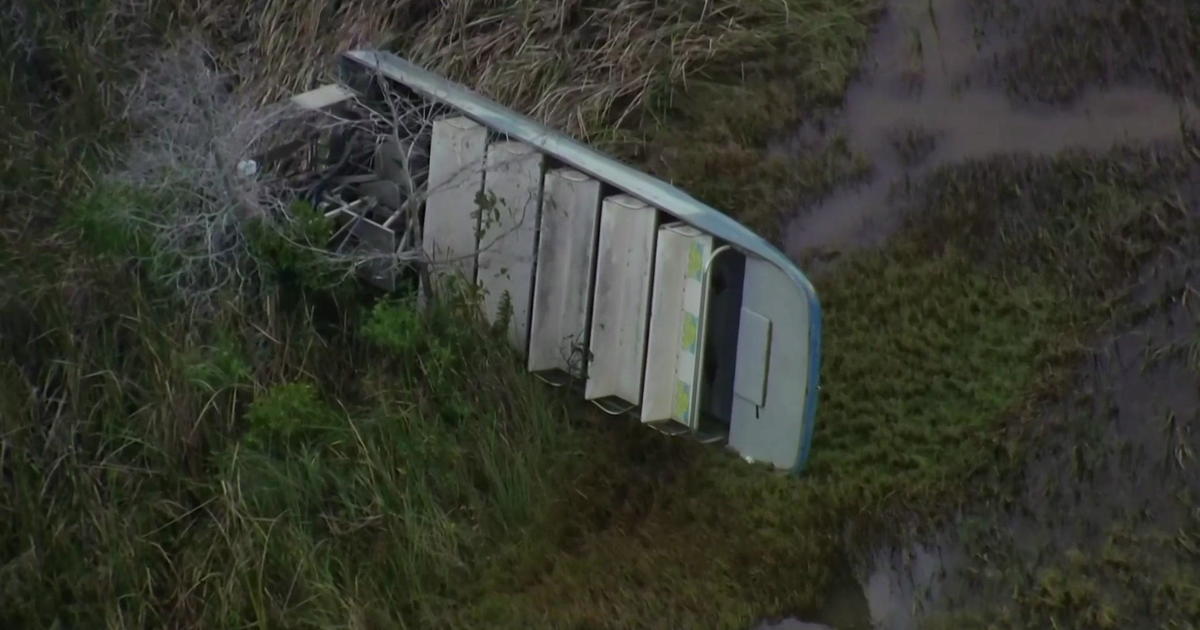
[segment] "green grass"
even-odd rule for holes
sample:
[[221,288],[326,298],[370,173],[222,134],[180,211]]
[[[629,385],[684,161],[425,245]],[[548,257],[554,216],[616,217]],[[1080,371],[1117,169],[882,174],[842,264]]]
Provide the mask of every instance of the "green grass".
[[[1196,611],[1191,596],[1200,585],[1195,554],[1188,549],[1196,533],[1193,507],[1196,497],[1188,445],[1195,409],[1190,392],[1172,392],[1170,387],[1153,384],[1195,379],[1189,357],[1194,316],[1179,301],[1194,276],[1196,192],[1190,184],[1195,168],[1194,139],[1181,149],[1113,152],[1103,158],[1079,155],[1031,163],[1002,160],[955,169],[934,178],[935,188],[920,197],[923,203],[945,203],[954,212],[914,223],[916,237],[930,246],[960,236],[977,266],[1010,279],[1041,277],[1054,287],[1071,329],[1092,334],[1059,341],[1073,369],[1052,379],[1027,406],[1010,444],[1020,457],[973,481],[975,497],[968,513],[978,521],[974,533],[946,542],[948,553],[964,554],[967,565],[951,575],[952,595],[927,621],[930,628],[1102,628],[1144,624],[1164,628],[1195,628]],[[1108,335],[1129,335],[1137,356],[1125,357],[1141,370],[1131,374],[1110,355]],[[991,212],[982,191],[990,191],[1005,212]],[[1159,348],[1161,336],[1180,341]],[[1110,348],[1131,347],[1114,339]],[[1050,210],[1071,207],[1069,215]]]
[[370,310],[343,308],[344,323],[333,336],[320,334],[310,312],[285,313],[269,294],[265,304],[234,303],[214,321],[193,319],[134,284],[123,286],[113,269],[75,270],[57,280],[29,259],[6,268],[4,301],[3,420],[4,520],[0,529],[5,565],[4,625],[9,628],[102,622],[115,626],[325,626],[363,623],[433,627],[471,592],[474,571],[509,545],[524,549],[555,532],[556,477],[571,474],[583,429],[566,419],[565,399],[525,378],[495,332],[448,311],[415,317],[407,304],[381,302]]
[[1002,543],[991,550],[990,566],[1007,567],[1007,573],[1001,577],[1002,570],[992,569],[993,575],[983,579],[990,589],[996,581],[1004,594],[994,605],[979,609],[935,614],[926,622],[929,628],[1020,628],[1053,627],[1077,629],[1092,628],[1116,628],[1145,623],[1164,628],[1194,628],[1200,609],[1196,595],[1200,594],[1200,568],[1194,542],[1200,533],[1195,518],[1190,518],[1174,531],[1127,522],[1117,522],[1103,532],[1098,545],[1060,550],[1044,559],[1041,568],[1029,575],[1012,573],[1011,567],[1027,567],[1032,560],[1016,554]]
[[949,505],[1002,493],[1001,477],[1021,468],[1029,444],[1019,437],[1045,398],[1060,394],[1091,332],[1115,315],[1110,305],[1149,259],[1150,250],[1180,240],[1188,223],[1170,204],[1189,170],[1184,155],[1117,152],[1104,157],[1068,156],[1056,159],[1001,158],[940,170],[916,198],[906,231],[884,251],[856,254],[819,282],[828,320],[821,411],[810,470],[802,482],[771,476],[711,451],[699,452],[683,472],[647,479],[633,476],[636,497],[650,496],[649,505],[626,506],[627,515],[557,561],[549,574],[535,576],[518,591],[492,593],[479,609],[466,609],[467,620],[503,619],[503,625],[587,626],[646,619],[649,625],[745,627],[758,615],[813,612],[819,609],[844,559],[899,533],[895,523],[940,515]]
[[982,32],[1003,38],[1010,45],[997,59],[993,77],[1016,97],[1059,103],[1075,99],[1089,86],[1152,82],[1168,93],[1193,99],[1200,95],[1200,68],[1195,55],[1177,54],[1184,50],[1195,50],[1200,43],[1200,7],[1188,0],[1150,0],[1134,3],[1123,0],[1087,0],[1065,3],[1045,3],[1027,0],[975,0]]
[[[827,106],[837,101],[865,40],[869,2],[793,1],[707,4],[708,13],[603,1],[574,6],[561,20],[586,20],[593,28],[537,32],[561,57],[508,38],[567,5],[530,3],[497,8],[481,3],[431,15],[399,2],[387,19],[373,2],[322,16],[312,3],[272,2],[260,21],[247,21],[242,7],[215,2],[193,14],[164,1],[119,14],[110,3],[33,5],[2,27],[10,50],[0,103],[13,122],[4,134],[3,194],[11,212],[0,225],[0,380],[0,573],[0,624],[10,628],[61,625],[229,627],[444,627],[484,621],[568,619],[597,626],[655,626],[684,608],[699,625],[741,626],[759,613],[753,600],[722,610],[740,591],[721,579],[701,583],[705,599],[667,589],[647,606],[579,600],[580,609],[536,598],[537,585],[580,552],[649,518],[666,484],[697,471],[710,453],[589,412],[527,378],[495,334],[462,308],[421,317],[406,303],[369,303],[376,298],[322,280],[307,261],[268,238],[252,243],[271,263],[244,294],[230,290],[218,311],[197,315],[160,281],[171,256],[148,249],[146,235],[114,218],[117,210],[151,211],[169,201],[95,183],[124,139],[137,132],[122,117],[119,91],[135,62],[192,26],[208,32],[232,58],[256,57],[242,84],[271,98],[310,82],[347,30],[428,34],[404,51],[550,123],[645,161],[647,144],[667,151],[697,137],[728,148],[735,161],[713,166],[750,183],[767,135],[800,115],[802,107]],[[684,76],[695,82],[695,96],[745,84],[741,98],[772,99],[771,108],[748,120],[736,107],[705,108],[692,99]],[[771,68],[781,49],[794,52],[785,67]],[[710,150],[699,144],[680,153],[689,160]],[[785,92],[772,83],[773,72],[787,75]],[[689,564],[701,573],[708,562],[695,555]],[[760,183],[752,195],[775,195]],[[712,193],[735,199],[733,187]],[[629,46],[645,53],[619,56]]]
[[[0,152],[0,202],[17,209],[0,220],[0,620],[4,628],[61,625],[228,627],[746,627],[759,617],[815,611],[849,555],[913,517],[935,516],[1001,472],[1020,467],[1025,444],[1010,434],[1045,397],[1056,393],[1087,334],[1125,310],[1120,301],[1154,252],[1192,234],[1175,200],[1192,167],[1188,151],[988,160],[940,170],[919,187],[905,231],[888,248],[850,255],[819,280],[827,321],[821,409],[810,473],[800,480],[775,475],[726,455],[599,415],[526,377],[495,331],[473,317],[470,295],[433,314],[324,280],[292,252],[261,241],[274,264],[249,294],[229,293],[218,312],[196,316],[160,283],[153,264],[131,262],[146,241],[107,218],[105,207],[131,201],[93,181],[127,133],[115,91],[134,52],[159,46],[185,26],[198,26],[229,46],[220,53],[261,60],[245,80],[269,96],[308,81],[339,38],[394,34],[399,48],[522,110],[614,150],[767,230],[783,205],[820,196],[866,165],[835,139],[808,158],[766,158],[765,142],[784,125],[837,105],[868,33],[876,3],[799,0],[677,5],[596,1],[583,3],[464,3],[444,14],[407,2],[388,7],[351,3],[329,16],[310,2],[270,2],[260,22],[247,22],[241,5],[213,3],[204,22],[166,2],[108,22],[113,5],[35,7],[10,42],[35,41],[38,62],[0,82],[0,108],[15,115]],[[1029,607],[1045,600],[1092,611],[1090,565],[1066,565],[1020,593]],[[1156,601],[1183,612],[1194,582],[1182,568]],[[527,31],[541,45],[524,46],[510,35]]]

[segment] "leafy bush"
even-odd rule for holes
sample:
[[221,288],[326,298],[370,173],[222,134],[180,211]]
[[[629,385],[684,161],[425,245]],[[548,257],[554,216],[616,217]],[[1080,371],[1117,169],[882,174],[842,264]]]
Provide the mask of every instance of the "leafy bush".
[[423,317],[412,300],[381,301],[374,306],[362,328],[364,338],[383,349],[400,356],[415,354],[427,340],[428,331]]
[[336,428],[340,423],[334,410],[321,400],[315,388],[309,383],[288,383],[273,387],[251,404],[245,416],[249,427],[244,439],[248,444],[259,446],[283,445],[312,440]]
[[156,202],[153,196],[143,190],[116,184],[106,184],[92,189],[84,197],[73,204],[63,218],[64,227],[77,230],[83,241],[100,254],[124,258],[128,257],[147,258],[152,252],[148,235],[140,222],[145,220],[148,211]]
[[236,333],[219,328],[213,344],[193,353],[188,357],[184,371],[186,378],[191,384],[209,392],[216,392],[246,384],[250,379],[252,370],[242,352],[238,349],[235,337]]
[[324,251],[332,237],[332,223],[309,204],[304,202],[297,202],[291,205],[291,221],[284,222],[263,218],[255,218],[247,224],[247,237],[251,258],[269,270],[274,280],[285,286],[295,286],[309,290],[325,290],[338,286],[348,278],[348,270],[334,263]]

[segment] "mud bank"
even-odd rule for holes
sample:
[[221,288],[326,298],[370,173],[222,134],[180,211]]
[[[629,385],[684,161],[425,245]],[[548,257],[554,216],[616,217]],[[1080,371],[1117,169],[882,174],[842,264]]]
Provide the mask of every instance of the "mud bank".
[[830,119],[811,122],[776,147],[780,151],[803,151],[823,134],[836,133],[846,138],[851,151],[868,156],[874,168],[865,180],[840,190],[815,206],[797,209],[785,232],[786,251],[797,260],[881,243],[902,225],[903,195],[923,177],[949,164],[1001,154],[1053,155],[1068,149],[1102,151],[1123,144],[1180,140],[1182,122],[1198,119],[1196,107],[1145,80],[1080,89],[1076,98],[1064,105],[1033,102],[1016,97],[997,76],[996,64],[1028,46],[1017,29],[982,29],[988,18],[971,0],[893,0],[878,28],[862,76],[847,92],[844,109]]

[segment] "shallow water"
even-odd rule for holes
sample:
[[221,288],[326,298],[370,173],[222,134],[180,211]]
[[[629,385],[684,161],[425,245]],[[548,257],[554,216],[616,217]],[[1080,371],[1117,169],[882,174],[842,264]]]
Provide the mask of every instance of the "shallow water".
[[[851,150],[869,157],[874,169],[868,180],[833,195],[814,207],[798,209],[786,230],[785,249],[795,260],[815,251],[835,251],[878,244],[901,225],[901,204],[893,195],[909,182],[939,167],[959,161],[1005,153],[1053,154],[1068,149],[1100,150],[1124,143],[1181,139],[1181,120],[1199,120],[1195,106],[1181,103],[1152,87],[1130,85],[1087,91],[1069,107],[1019,103],[988,82],[988,70],[1009,44],[982,35],[968,0],[893,0],[875,35],[862,76],[848,90],[843,110],[834,121],[822,121],[846,138]],[[802,150],[806,138],[823,131],[803,127],[793,137],[780,143],[778,151]]]
[[[1179,496],[1200,497],[1200,472],[1192,458],[1200,445],[1200,391],[1196,386],[1200,346],[1191,345],[1200,337],[1200,296],[1190,300],[1176,299],[1098,343],[1095,351],[1080,364],[1072,398],[1045,412],[1036,446],[1019,477],[1008,482],[1016,491],[1004,505],[980,505],[950,516],[945,524],[902,545],[879,547],[853,563],[857,578],[836,586],[827,607],[812,617],[838,630],[914,630],[931,617],[957,612],[983,610],[1011,602],[1013,579],[1027,580],[1060,561],[1067,549],[1102,549],[1105,536],[1115,528],[1174,536],[1188,515],[1188,503]],[[1134,298],[1143,306],[1153,305],[1162,295],[1180,296],[1179,287],[1200,285],[1200,266],[1195,252],[1166,255],[1148,270]],[[755,630],[806,628],[815,626],[763,624]]]
[[902,549],[889,548],[878,550],[865,562],[858,578],[840,582],[834,586],[824,607],[813,616],[818,622],[789,619],[773,623],[762,623],[754,630],[866,630],[886,629],[905,630],[915,627],[925,605],[937,605],[948,567],[961,565],[957,549],[952,546],[915,545]]
[[[979,607],[1011,598],[1003,579],[978,577],[1003,568],[1034,572],[1068,548],[1095,544],[1107,527],[1133,514],[1152,527],[1167,528],[1181,516],[1174,490],[1200,494],[1200,475],[1178,464],[1182,447],[1198,447],[1200,394],[1196,387],[1198,356],[1147,363],[1148,352],[1198,338],[1199,293],[1187,305],[1179,301],[1104,341],[1082,369],[1075,399],[1047,412],[1047,433],[1025,470],[1012,504],[951,516],[946,526],[899,547],[882,547],[853,563],[854,577],[835,587],[826,608],[800,620],[763,622],[755,630],[910,630],[929,615]],[[1200,121],[1200,110],[1147,85],[1119,85],[1085,91],[1067,106],[1021,102],[990,81],[995,65],[1013,43],[984,35],[968,0],[893,0],[878,28],[862,76],[848,91],[843,109],[836,117],[806,125],[773,148],[782,152],[804,151],[817,138],[840,133],[853,151],[871,158],[871,177],[808,208],[799,208],[787,228],[784,248],[797,261],[816,253],[878,245],[902,225],[906,187],[944,165],[1006,153],[1049,155],[1068,150],[1104,151],[1117,145],[1181,141],[1184,123]],[[1165,260],[1143,279],[1139,299],[1154,301],[1188,283],[1200,287],[1200,277],[1185,260]],[[980,559],[981,547],[1005,559]]]
[[806,620],[794,618],[762,622],[753,630],[873,630],[873,623],[868,597],[871,590],[863,587],[847,566],[843,575],[833,586],[822,609]]
[[[876,630],[907,630],[919,627],[923,619],[943,613],[986,609],[1011,600],[1012,571],[1018,581],[1027,580],[1060,561],[1067,550],[1102,550],[1107,533],[1119,528],[1174,537],[1188,515],[1188,501],[1181,496],[1200,497],[1200,477],[1190,454],[1196,448],[1200,401],[1194,355],[1179,351],[1197,338],[1200,300],[1176,301],[1103,341],[1079,369],[1074,398],[1047,412],[1042,424],[1046,429],[1015,487],[1019,489],[1008,506],[979,507],[951,519],[949,524],[920,543],[879,552],[869,563],[863,584]],[[1143,280],[1145,295],[1178,295],[1178,287],[1197,282],[1196,265],[1177,260],[1163,266],[1177,271]]]

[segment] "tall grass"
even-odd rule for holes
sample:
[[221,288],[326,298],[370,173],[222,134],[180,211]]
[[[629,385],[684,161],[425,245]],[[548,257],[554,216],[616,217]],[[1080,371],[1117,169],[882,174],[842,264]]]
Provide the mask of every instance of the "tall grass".
[[806,88],[793,95],[803,104],[839,102],[845,83],[856,70],[858,52],[869,25],[863,21],[875,4],[867,1],[793,0],[720,1],[699,3],[651,0],[592,0],[513,2],[467,0],[440,7],[422,1],[396,0],[383,4],[357,1],[340,3],[335,9],[305,0],[269,0],[261,3],[261,12],[242,11],[240,5],[217,3],[218,11],[205,24],[216,39],[224,29],[245,37],[240,48],[226,50],[231,59],[249,56],[255,60],[248,79],[271,95],[310,86],[323,70],[324,59],[351,46],[387,46],[557,128],[589,140],[605,138],[667,111],[675,97],[684,98],[690,82],[744,83],[749,79],[786,79]]
[[544,522],[562,491],[553,481],[573,469],[579,427],[568,419],[562,399],[524,379],[497,332],[472,320],[466,310],[417,315],[408,304],[382,301],[369,310],[346,305],[332,311],[338,320],[320,322],[320,296],[310,296],[294,311],[269,294],[261,304],[235,300],[212,322],[195,319],[119,271],[117,261],[72,260],[90,267],[47,269],[33,252],[7,261],[4,276],[0,450],[5,489],[0,505],[5,587],[1,617],[5,627],[80,626],[102,617],[105,625],[232,627],[248,625],[430,627],[470,593],[473,573],[504,544],[555,536],[555,522]]
[[[1179,50],[1195,50],[1200,43],[1200,6],[1189,0],[1148,0],[1135,6],[1123,0],[1085,0],[1073,3],[1048,3],[1025,0],[973,0],[980,17],[980,30],[1014,38],[1014,45],[998,54],[993,79],[1017,98],[1055,103],[1075,101],[1090,85],[1152,82],[1167,93],[1193,100],[1200,96],[1200,64],[1195,55],[1174,54]],[[1072,37],[1062,37],[1066,29],[1072,29],[1078,34]]]
[[[162,284],[170,252],[147,251],[147,236],[107,219],[106,208],[130,201],[95,183],[139,130],[126,115],[122,90],[148,56],[197,31],[219,54],[214,65],[241,72],[235,87],[266,102],[316,81],[334,51],[383,42],[551,124],[638,157],[644,139],[660,132],[670,112],[695,109],[684,96],[690,86],[768,82],[781,50],[812,51],[790,63],[815,101],[835,99],[863,40],[865,2],[806,1],[733,3],[568,2],[342,3],[336,8],[313,2],[205,3],[58,0],[9,4],[0,31],[5,63],[0,102],[6,120],[0,161],[0,453],[0,626],[100,625],[110,627],[445,627],[474,618],[548,620],[545,604],[513,611],[510,594],[523,592],[597,532],[636,523],[657,500],[653,488],[691,465],[697,450],[609,423],[602,425],[522,376],[519,364],[464,305],[430,315],[342,286],[330,291],[281,274],[217,297],[222,307],[200,318]],[[654,625],[662,617],[654,610],[591,609],[583,618],[600,625]],[[708,124],[721,143],[732,135]]]
[[766,143],[801,120],[840,104],[845,87],[855,73],[876,12],[883,4],[877,0],[724,0],[704,2],[648,0],[548,0],[532,2],[460,1],[438,9],[426,2],[393,0],[382,7],[376,2],[343,2],[335,12],[305,0],[273,0],[263,3],[263,13],[243,12],[237,5],[204,23],[218,44],[229,31],[245,37],[235,45],[220,47],[231,61],[255,60],[245,74],[267,99],[311,84],[325,69],[318,61],[350,46],[371,45],[393,49],[546,124],[597,145],[683,187],[771,237],[779,235],[781,211],[821,199],[841,180],[866,171],[866,160],[836,142],[801,156],[768,154]]
[[[183,32],[196,33],[217,53],[216,65],[239,75],[239,88],[265,104],[327,77],[335,53],[359,45],[391,48],[557,128],[597,144],[689,188],[718,207],[744,217],[765,232],[779,228],[775,209],[826,195],[840,176],[862,166],[840,146],[803,158],[767,155],[765,141],[794,122],[838,103],[868,35],[877,0],[771,0],[704,2],[617,0],[506,2],[464,1],[441,6],[418,0],[396,0],[383,4],[358,0],[331,5],[300,0],[262,0],[249,5],[215,0],[205,3],[53,0],[44,4],[21,0],[8,9],[16,18],[3,23],[9,80],[0,82],[0,106],[16,114],[7,153],[35,157],[8,168],[27,170],[40,162],[37,176],[65,185],[65,178],[124,132],[120,88],[133,70]],[[713,184],[718,177],[739,182],[738,186]]]
[[[1046,400],[1059,400],[1069,385],[1066,379],[1095,332],[1136,308],[1125,300],[1127,290],[1167,247],[1190,251],[1196,224],[1179,206],[1193,168],[1186,147],[1162,151],[1116,151],[1102,157],[1074,155],[1043,159],[1004,157],[944,168],[917,189],[906,231],[882,250],[855,254],[818,280],[827,320],[821,408],[809,472],[802,481],[773,477],[707,450],[687,462],[686,473],[639,483],[655,497],[633,522],[599,531],[527,588],[466,612],[478,624],[504,611],[506,625],[535,624],[548,613],[552,626],[585,626],[599,619],[650,610],[661,625],[672,627],[738,626],[755,615],[817,615],[830,583],[859,555],[915,534],[965,502],[1011,502],[1007,475],[1024,466]],[[1011,616],[1022,622],[1001,627],[1044,627],[1084,610],[1049,605]],[[1155,619],[1182,620],[1184,607],[1165,606]],[[1023,602],[1037,598],[1036,585],[1021,585]],[[1189,588],[1195,581],[1175,580],[1171,588]],[[984,616],[979,628],[1000,618]]]
[[320,77],[326,55],[346,46],[381,42],[685,185],[713,202],[769,225],[785,198],[819,194],[865,165],[836,141],[816,157],[767,159],[763,143],[781,125],[837,103],[868,31],[873,2],[821,0],[731,2],[342,2],[181,3],[59,0],[10,4],[0,26],[6,61],[0,106],[11,124],[0,139],[0,625],[4,627],[96,626],[245,627],[745,627],[758,616],[816,609],[846,552],[915,513],[931,513],[964,493],[963,481],[1016,456],[1003,428],[1031,404],[1031,393],[1052,389],[1063,358],[1103,316],[1150,251],[1190,234],[1169,205],[1188,175],[1187,151],[1034,161],[1007,158],[943,170],[923,186],[905,237],[884,250],[853,257],[821,281],[830,320],[821,417],[811,475],[800,483],[608,418],[597,418],[526,378],[496,332],[473,318],[470,295],[431,315],[353,287],[306,283],[294,274],[267,274],[253,292],[228,291],[213,314],[200,318],[164,289],[153,265],[133,262],[146,240],[103,220],[107,191],[93,183],[132,132],[118,95],[143,53],[198,30],[264,102]]

